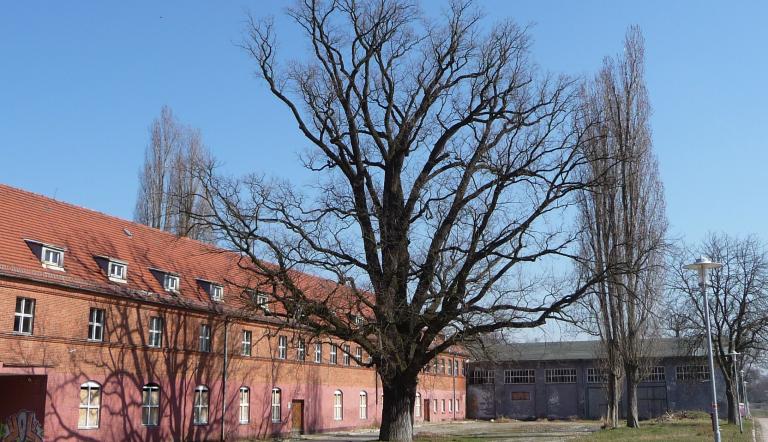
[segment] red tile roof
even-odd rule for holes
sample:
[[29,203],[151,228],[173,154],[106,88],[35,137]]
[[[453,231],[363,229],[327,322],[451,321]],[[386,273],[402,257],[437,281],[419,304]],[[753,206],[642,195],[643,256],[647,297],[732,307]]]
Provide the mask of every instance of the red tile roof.
[[[248,278],[252,276],[238,268],[239,255],[195,240],[184,238],[156,229],[12,187],[0,184],[0,274],[79,288],[142,298],[143,300],[167,303],[199,309],[208,309],[221,304],[212,302],[204,287],[198,280],[210,281],[224,286],[224,305],[236,309],[244,307],[243,289],[226,282],[255,287],[254,283],[249,284]],[[64,271],[43,268],[28,240],[65,248]],[[110,257],[127,263],[127,283],[111,282],[99,262],[98,257]],[[149,269],[159,269],[180,275],[180,289],[178,295],[165,292],[158,274]]]

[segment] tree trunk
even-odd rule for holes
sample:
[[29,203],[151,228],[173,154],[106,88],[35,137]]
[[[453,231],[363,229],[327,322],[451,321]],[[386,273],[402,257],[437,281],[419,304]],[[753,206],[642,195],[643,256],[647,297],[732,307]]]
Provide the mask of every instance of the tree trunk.
[[627,385],[627,404],[626,413],[627,411],[626,422],[628,428],[639,428],[639,419],[637,395],[637,379],[639,378],[637,375],[638,371],[638,367],[625,366]]
[[737,407],[734,389],[731,382],[726,382],[726,389],[727,407],[728,411],[727,413],[728,423],[735,424],[736,422],[736,417],[738,412]]
[[379,436],[379,440],[384,441],[410,442],[413,438],[413,411],[417,380],[417,375],[411,376],[404,374],[391,378],[382,377],[382,384],[384,396],[382,412],[382,418]]
[[607,408],[606,424],[608,428],[617,428],[619,420],[619,404],[621,395],[620,378],[613,373],[609,373],[608,388]]

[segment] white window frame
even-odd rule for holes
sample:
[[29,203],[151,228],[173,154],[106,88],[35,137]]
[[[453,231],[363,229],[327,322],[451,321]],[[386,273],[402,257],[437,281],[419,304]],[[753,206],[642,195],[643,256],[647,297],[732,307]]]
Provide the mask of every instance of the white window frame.
[[239,424],[248,424],[250,421],[250,390],[247,386],[242,386],[239,390]]
[[362,420],[368,420],[367,403],[368,399],[367,392],[361,391],[359,394],[359,418]]
[[357,345],[355,354],[356,358],[356,364],[358,365],[362,365],[363,360],[362,355],[362,347],[358,346]]
[[283,335],[279,335],[281,336],[278,336],[278,356],[277,354],[278,359],[283,359],[283,360],[287,358],[287,337]]
[[242,334],[242,338],[241,355],[244,356],[252,356],[252,332],[249,330],[243,330]]
[[178,275],[174,275],[166,273],[164,276],[164,283],[163,285],[165,290],[169,292],[179,292],[180,279]]
[[300,338],[297,342],[296,355],[296,360],[299,361],[305,361],[306,359],[306,345],[305,340]]
[[329,363],[334,364],[338,364],[337,347],[336,345],[332,344],[331,345],[330,350]]
[[455,399],[454,410],[457,414],[460,410],[459,409],[460,399]]
[[258,307],[262,308],[265,312],[270,313],[268,299],[268,295],[265,294],[260,292],[257,292],[255,296],[256,304]]
[[201,324],[199,330],[199,346],[198,351],[204,353],[211,353],[211,329],[210,325],[206,324]]
[[572,384],[577,382],[577,372],[576,368],[553,368],[549,369],[545,369],[545,384]]
[[[80,429],[99,429],[101,397],[101,386],[97,383],[93,381],[88,381],[80,386],[80,392],[82,397],[82,390],[86,388],[86,401],[84,404],[81,397],[79,406],[78,427]],[[96,409],[96,422],[91,422],[91,410]],[[92,393],[93,389],[97,392],[96,397],[96,404],[92,403]],[[80,417],[81,413],[85,413],[85,423],[81,422]]]
[[417,417],[421,417],[421,408],[422,406],[421,401],[421,397],[420,393],[417,392],[415,396],[414,412],[414,416]]
[[676,380],[681,381],[706,381],[710,379],[710,373],[708,365],[692,364],[691,365],[677,366],[676,369]]
[[454,359],[453,363],[454,367],[454,376],[457,377],[460,375],[459,368],[459,361]]
[[504,384],[535,384],[535,369],[504,369]]
[[343,365],[345,366],[349,366],[351,365],[350,360],[350,345],[348,344],[344,344],[343,347],[342,355]]
[[438,400],[436,399],[432,399],[433,411],[434,413],[438,413]]
[[108,263],[108,278],[114,282],[125,283],[127,280],[127,265],[119,262],[110,260]]
[[148,346],[155,348],[161,348],[163,344],[163,335],[164,321],[161,316],[151,316],[149,319],[149,335]]
[[339,390],[334,391],[333,410],[333,418],[335,421],[339,421],[343,420],[343,393]]
[[587,370],[587,383],[608,383],[609,373],[608,369],[604,368],[596,367],[588,367]]
[[[203,385],[198,385],[194,391],[193,414],[193,425],[207,425],[209,422],[209,411],[210,413],[209,404],[210,400],[209,389]],[[205,418],[203,419],[202,410],[205,410]],[[203,393],[205,393],[205,401],[203,401]]]
[[[151,383],[149,384],[145,384],[142,388],[142,425],[153,427],[159,425],[160,416],[159,412],[160,398],[160,387],[156,384]],[[152,410],[154,409],[158,410],[155,415],[157,420],[155,422],[151,422],[152,418]],[[153,392],[156,392],[157,403],[152,401]]]
[[281,423],[281,390],[278,388],[273,388],[271,396],[271,419],[272,423]]
[[452,413],[453,411],[453,401],[452,399],[448,399],[447,405],[448,407],[448,413]]
[[[16,297],[16,306],[14,318],[14,334],[33,336],[34,319],[36,302],[35,298],[20,297]],[[28,324],[28,330],[25,332],[25,325]]]
[[445,413],[446,411],[446,401],[445,399],[441,399],[441,413]]
[[209,286],[209,291],[212,301],[219,302],[223,301],[224,294],[222,285],[210,283]]
[[647,375],[641,382],[666,382],[665,366],[653,366]]
[[[41,250],[41,262],[44,268],[56,270],[64,270],[64,265],[63,261],[64,259],[64,250],[49,246],[42,245]],[[49,252],[52,257],[57,257],[57,259],[48,259]]]
[[103,342],[104,334],[105,310],[98,308],[90,308],[89,314],[88,333],[88,341],[97,342]]
[[317,342],[319,343],[315,343],[315,351],[314,362],[317,363],[322,363],[322,343]]

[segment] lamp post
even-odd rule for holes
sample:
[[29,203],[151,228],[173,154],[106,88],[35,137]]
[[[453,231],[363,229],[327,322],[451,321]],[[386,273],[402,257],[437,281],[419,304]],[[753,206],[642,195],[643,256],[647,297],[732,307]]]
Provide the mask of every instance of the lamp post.
[[710,312],[706,288],[707,284],[707,274],[709,269],[716,269],[722,267],[722,264],[713,262],[705,256],[702,256],[693,263],[684,266],[685,269],[698,271],[699,279],[699,284],[704,302],[705,320],[706,326],[708,357],[711,386],[714,441],[719,442],[721,441],[718,412],[716,387],[714,373],[713,351],[712,347],[710,321]]
[[747,418],[751,417],[747,392],[747,382],[744,373],[744,369],[740,370],[740,371],[742,383],[742,388],[745,405],[745,413]]
[[734,394],[735,392],[736,410],[736,417],[738,421],[740,433],[743,433],[743,425],[741,413],[741,406],[739,391],[739,379],[738,375],[739,371],[737,368],[737,361],[736,357],[740,354],[735,351],[728,353],[732,360],[734,381],[731,386],[735,385]]

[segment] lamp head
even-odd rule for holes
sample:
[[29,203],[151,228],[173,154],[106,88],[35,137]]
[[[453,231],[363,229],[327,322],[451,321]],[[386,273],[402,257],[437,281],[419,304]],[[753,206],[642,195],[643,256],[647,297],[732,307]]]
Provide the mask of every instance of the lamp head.
[[713,262],[706,256],[702,255],[693,263],[685,265],[684,266],[685,269],[698,271],[699,277],[699,283],[703,286],[706,282],[706,274],[709,269],[716,269],[721,267],[724,265],[721,263]]

